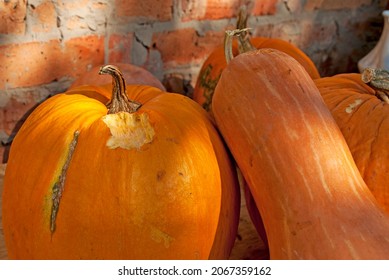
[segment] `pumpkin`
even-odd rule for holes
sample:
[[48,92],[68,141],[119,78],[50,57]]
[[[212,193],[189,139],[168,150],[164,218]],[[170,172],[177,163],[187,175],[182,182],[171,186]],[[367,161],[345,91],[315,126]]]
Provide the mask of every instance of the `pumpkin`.
[[[127,86],[118,68],[109,65],[103,67],[99,73],[113,75],[112,86],[82,86],[52,97],[45,101],[32,112],[17,134],[12,145],[4,180],[3,205],[3,227],[6,246],[11,259],[227,259],[235,240],[239,220],[240,196],[235,168],[227,149],[205,110],[191,99],[180,94],[166,93],[154,87],[146,86]],[[108,91],[113,96],[106,106]]]
[[[144,68],[132,64],[124,63],[114,63],[120,70],[125,80],[128,85],[132,84],[137,85],[146,85],[153,86],[160,89],[164,91],[166,90],[162,83],[152,74]],[[102,65],[93,67],[90,71],[84,73],[78,78],[73,82],[69,89],[75,88],[75,87],[83,85],[102,85],[111,83],[111,78],[106,75],[96,75],[99,71]]]
[[[389,151],[387,147],[389,138],[389,102],[383,88],[383,90],[367,84],[362,80],[362,75],[358,73],[347,73],[319,79],[314,81],[320,92],[327,106],[330,110],[342,132],[350,149],[357,166],[364,180],[381,206],[389,213]],[[365,75],[371,70],[366,69]]]
[[[211,110],[212,98],[215,88],[222,72],[225,68],[227,64],[225,58],[224,47],[224,43],[212,51],[203,63],[198,75],[194,89],[192,98],[212,114]],[[313,79],[319,78],[320,76],[316,67],[310,58],[296,46],[284,40],[275,38],[260,37],[250,38],[247,34],[247,32],[240,32],[239,40],[239,44],[234,41],[232,44],[232,50],[234,57],[240,53],[262,48],[273,48],[285,52],[293,57],[304,66]],[[243,30],[247,30],[247,19],[248,15],[243,7],[240,10],[237,21],[237,28]]]
[[215,90],[212,108],[217,125],[248,185],[261,215],[266,230],[271,259],[389,259],[389,217],[379,206],[360,174],[342,134],[313,81],[304,68],[294,59],[285,53],[272,49],[261,49],[256,51],[244,53],[233,58],[222,74]]

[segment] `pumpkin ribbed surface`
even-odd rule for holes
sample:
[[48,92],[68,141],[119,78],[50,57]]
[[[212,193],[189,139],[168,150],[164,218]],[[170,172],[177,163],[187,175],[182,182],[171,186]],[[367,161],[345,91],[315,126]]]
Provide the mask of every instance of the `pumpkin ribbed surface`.
[[16,136],[12,145],[4,180],[3,207],[3,218],[4,234],[9,257],[19,259],[189,259],[228,258],[236,236],[239,213],[239,190],[234,167],[221,139],[206,113],[197,103],[182,95],[166,93],[147,86],[127,86],[128,98],[143,104],[135,113],[120,112],[107,115],[106,101],[112,90],[112,86],[102,87],[80,87],[66,93],[57,95],[44,102],[30,115]]
[[341,74],[331,77],[327,77],[315,80],[315,83],[319,90],[327,106],[330,110],[342,132],[352,153],[353,157],[364,180],[380,204],[389,214],[389,151],[387,147],[389,140],[389,104],[379,99],[376,94],[377,90],[369,86],[362,82],[360,74],[354,73]]

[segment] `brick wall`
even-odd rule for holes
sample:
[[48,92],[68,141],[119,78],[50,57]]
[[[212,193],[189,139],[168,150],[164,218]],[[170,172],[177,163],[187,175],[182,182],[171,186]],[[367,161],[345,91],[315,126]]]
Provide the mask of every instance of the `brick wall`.
[[120,62],[132,63],[146,68],[172,89],[182,89],[186,93],[190,92],[202,63],[212,49],[222,42],[225,29],[234,27],[238,7],[243,4],[247,4],[252,15],[249,20],[253,35],[258,36],[278,37],[294,43],[310,56],[320,71],[325,76],[341,72],[357,71],[356,62],[374,46],[380,35],[382,28],[381,12],[386,8],[387,1],[379,0],[257,0],[113,0],[0,0],[0,139],[2,143],[0,150],[0,160],[6,161],[9,141],[34,107],[40,102],[52,94],[65,91],[72,81],[85,71],[98,64]]

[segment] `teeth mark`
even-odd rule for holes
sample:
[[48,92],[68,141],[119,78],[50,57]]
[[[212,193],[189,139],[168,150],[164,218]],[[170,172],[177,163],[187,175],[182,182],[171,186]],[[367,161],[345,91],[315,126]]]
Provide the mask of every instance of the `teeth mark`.
[[355,108],[359,106],[362,102],[362,100],[361,99],[357,99],[352,103],[345,109],[346,113],[350,114],[351,113],[355,110]]
[[169,248],[174,239],[173,237],[157,228],[152,226],[151,229],[151,239],[158,243],[160,243],[162,242],[165,248]]
[[115,149],[119,147],[125,149],[130,149],[134,148],[139,149],[145,144],[152,142],[155,132],[149,121],[148,115],[146,113],[140,114],[124,112],[120,112],[115,114],[109,114],[103,117],[103,121],[108,127],[110,129],[111,135],[107,142],[107,147],[111,149]]

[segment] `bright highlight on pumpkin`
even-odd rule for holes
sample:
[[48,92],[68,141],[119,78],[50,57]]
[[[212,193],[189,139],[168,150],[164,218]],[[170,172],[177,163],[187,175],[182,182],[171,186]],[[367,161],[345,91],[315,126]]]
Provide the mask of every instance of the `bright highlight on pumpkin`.
[[149,116],[145,113],[140,114],[134,113],[121,112],[114,114],[109,114],[101,118],[110,130],[112,136],[108,140],[106,146],[111,149],[114,149],[119,147],[125,149],[130,149],[134,148],[139,149],[145,144],[152,142],[155,132],[149,121]]

